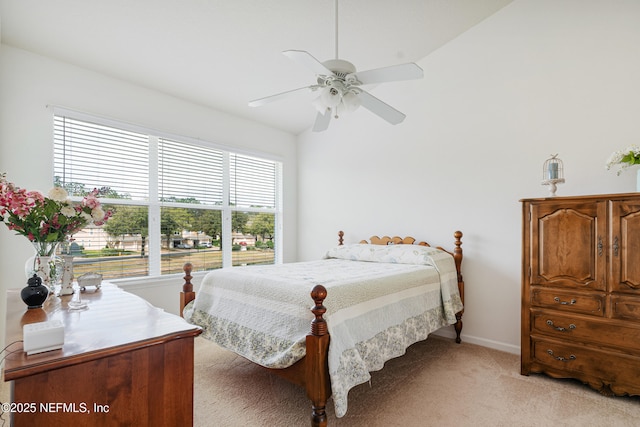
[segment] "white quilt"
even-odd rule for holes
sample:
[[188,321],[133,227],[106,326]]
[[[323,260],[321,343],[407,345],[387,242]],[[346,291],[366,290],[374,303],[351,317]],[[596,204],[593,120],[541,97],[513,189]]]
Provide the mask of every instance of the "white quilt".
[[312,301],[309,293],[316,284],[322,284],[327,290],[325,318],[330,332],[329,370],[336,415],[341,418],[347,411],[347,393],[352,387],[370,380],[369,372],[379,370],[387,360],[402,355],[410,344],[426,339],[429,333],[456,321],[455,315],[462,307],[457,285],[457,275],[453,258],[445,252],[434,248],[414,245],[393,245],[385,246],[360,244],[339,246],[329,251],[323,260],[276,265],[237,267],[212,271],[205,276],[195,301],[185,312],[186,320],[203,327],[203,336],[265,367],[286,368],[305,356],[305,337],[310,331]]

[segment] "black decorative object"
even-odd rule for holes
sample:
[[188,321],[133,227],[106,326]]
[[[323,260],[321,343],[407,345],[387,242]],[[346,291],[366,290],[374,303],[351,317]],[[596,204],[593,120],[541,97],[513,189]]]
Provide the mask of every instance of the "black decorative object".
[[21,298],[27,305],[29,309],[41,308],[43,303],[47,298],[49,293],[49,289],[44,285],[42,283],[42,279],[35,274],[30,278],[28,280],[28,285],[22,289],[21,294]]

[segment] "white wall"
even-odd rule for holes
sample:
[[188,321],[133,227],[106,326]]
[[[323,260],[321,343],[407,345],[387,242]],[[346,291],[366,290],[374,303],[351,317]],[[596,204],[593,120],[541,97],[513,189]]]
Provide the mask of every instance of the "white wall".
[[418,63],[426,71],[424,80],[380,85],[371,92],[408,115],[404,123],[394,127],[363,110],[333,122],[326,133],[302,135],[299,144],[299,259],[315,259],[336,242],[335,233],[342,228],[349,244],[375,234],[408,235],[453,248],[453,230],[463,230],[464,268],[466,291],[463,340],[518,353],[520,340],[521,198],[547,196],[547,187],[541,186],[543,162],[553,153],[564,161],[566,184],[559,185],[558,195],[635,192],[635,174],[619,176],[603,167],[612,151],[640,142],[640,54],[640,1],[524,0],[516,1]]
[[[297,201],[296,176],[296,145],[294,136],[217,111],[200,106],[93,72],[0,44],[0,171],[8,172],[8,179],[20,187],[47,192],[52,184],[52,114],[46,105],[56,105],[117,120],[123,121],[179,135],[183,135],[244,150],[278,156],[284,162],[284,199],[286,214],[284,228],[284,261],[294,261],[296,256]],[[3,224],[0,228],[0,296],[0,343],[4,342],[5,290],[11,288],[25,287],[24,261],[33,254],[27,239],[9,232]],[[153,302],[170,309],[177,308],[178,298],[177,289],[156,289],[154,294],[167,297]],[[182,281],[177,277],[176,288]]]

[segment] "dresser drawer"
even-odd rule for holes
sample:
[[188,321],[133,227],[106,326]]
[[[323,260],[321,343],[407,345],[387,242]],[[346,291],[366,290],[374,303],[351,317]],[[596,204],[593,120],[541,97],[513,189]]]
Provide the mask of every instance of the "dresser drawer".
[[531,305],[540,307],[599,316],[604,316],[605,298],[605,293],[588,293],[573,291],[561,291],[550,289],[536,288],[531,289]]
[[532,333],[538,333],[564,340],[590,343],[638,352],[640,351],[640,323],[621,321],[564,313],[548,310],[531,310],[531,325]]
[[555,376],[578,378],[590,384],[593,388],[606,392],[609,387],[614,394],[627,394],[636,395],[640,394],[640,384],[638,380],[640,376],[640,357],[603,350],[587,346],[582,346],[577,344],[563,343],[552,340],[534,339],[532,343],[532,354],[537,370],[544,371]]
[[613,295],[611,299],[611,316],[617,319],[634,320],[640,322],[640,298],[627,296]]

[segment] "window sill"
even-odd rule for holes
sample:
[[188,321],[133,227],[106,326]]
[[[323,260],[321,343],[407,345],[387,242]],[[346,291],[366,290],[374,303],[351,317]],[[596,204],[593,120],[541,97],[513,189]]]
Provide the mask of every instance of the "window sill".
[[[152,276],[106,280],[115,284],[122,289],[130,291],[143,290],[154,288],[179,288],[180,292],[184,283],[184,274],[170,274],[172,275]],[[199,288],[202,278],[206,275],[207,271],[202,271],[200,272],[193,272],[191,282],[194,286],[194,289]]]

